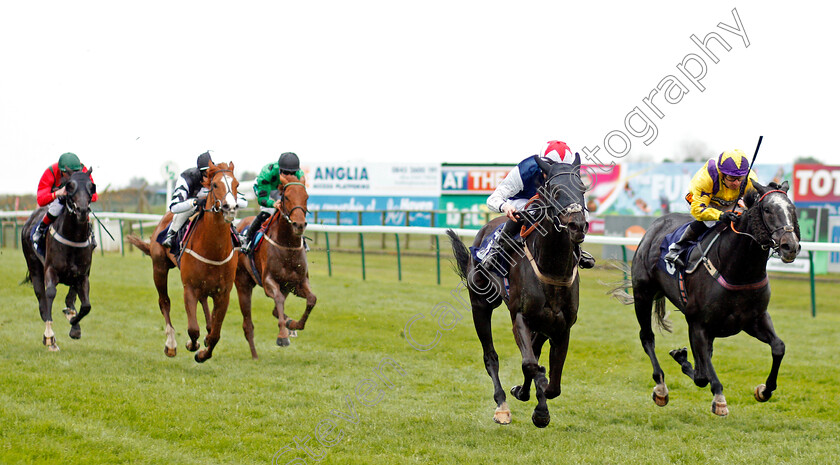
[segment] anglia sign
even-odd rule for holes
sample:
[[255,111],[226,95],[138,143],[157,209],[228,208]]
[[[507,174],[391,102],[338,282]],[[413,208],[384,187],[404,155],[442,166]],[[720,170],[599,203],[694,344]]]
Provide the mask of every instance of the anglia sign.
[[840,166],[830,166],[811,164],[796,164],[794,167],[794,197],[797,203],[802,202],[827,202],[831,203],[840,202]]

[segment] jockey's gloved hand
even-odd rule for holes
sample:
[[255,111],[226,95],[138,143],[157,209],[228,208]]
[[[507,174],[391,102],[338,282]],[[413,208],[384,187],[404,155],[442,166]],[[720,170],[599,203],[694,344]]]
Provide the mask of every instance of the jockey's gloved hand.
[[730,211],[727,211],[722,213],[719,219],[724,222],[728,223],[736,221],[738,217],[736,214]]

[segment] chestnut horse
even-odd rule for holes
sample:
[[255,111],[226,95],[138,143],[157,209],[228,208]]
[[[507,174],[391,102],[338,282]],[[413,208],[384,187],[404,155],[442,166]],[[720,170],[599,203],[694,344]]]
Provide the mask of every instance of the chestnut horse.
[[[24,282],[31,281],[39,304],[40,315],[45,324],[43,342],[51,352],[59,350],[52,327],[52,305],[57,293],[57,284],[66,284],[69,288],[65,301],[66,307],[64,312],[71,324],[70,337],[76,339],[81,337],[80,321],[89,313],[91,306],[89,299],[89,276],[94,246],[90,239],[90,202],[95,190],[95,186],[90,177],[92,170],[85,172],[80,171],[71,175],[65,186],[67,194],[64,198],[65,212],[58,217],[45,234],[45,257],[38,256],[31,238],[31,233],[47,212],[48,207],[41,207],[33,212],[21,231],[21,242],[28,269]],[[78,315],[73,308],[77,294],[81,303]]]
[[[213,350],[219,340],[222,324],[225,317],[235,276],[237,247],[233,244],[231,224],[237,212],[237,192],[238,182],[233,174],[234,163],[214,164],[211,160],[203,185],[209,192],[184,242],[180,262],[181,279],[184,287],[184,300],[188,321],[189,341],[185,344],[189,351],[199,350],[198,340],[200,333],[196,315],[197,302],[201,302],[204,310],[208,333],[204,341],[206,349],[196,353],[195,360],[202,363],[211,357]],[[169,270],[177,266],[176,257],[155,240],[148,243],[135,236],[127,236],[130,242],[153,259],[153,279],[159,295],[158,302],[166,323],[165,355],[175,357],[177,350],[175,332],[170,319],[170,300],[168,295],[167,278]],[[153,239],[159,236],[172,220],[172,213],[168,212],[161,220],[152,235]],[[207,297],[213,298],[214,307],[211,315],[208,310]]]
[[[273,315],[278,318],[279,332],[276,343],[280,347],[289,345],[289,330],[303,330],[309,315],[316,302],[317,298],[310,288],[307,262],[303,242],[303,234],[307,224],[306,219],[308,194],[305,185],[295,175],[281,175],[278,190],[280,195],[275,212],[268,220],[263,243],[253,253],[254,266],[258,269],[256,275],[251,265],[251,257],[244,254],[239,255],[235,284],[243,317],[243,330],[249,343],[253,359],[258,357],[253,340],[253,325],[251,317],[251,299],[253,287],[261,284],[266,295],[275,301]],[[289,292],[306,299],[306,308],[300,320],[291,320],[285,315],[284,304]],[[255,217],[250,217],[242,220],[238,228],[240,232],[245,230]]]

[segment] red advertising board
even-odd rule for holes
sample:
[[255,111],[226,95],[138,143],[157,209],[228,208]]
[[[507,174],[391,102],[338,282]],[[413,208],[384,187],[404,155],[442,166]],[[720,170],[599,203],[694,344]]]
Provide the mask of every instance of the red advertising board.
[[802,202],[810,202],[831,203],[840,202],[840,166],[831,166],[812,164],[794,164],[794,193],[793,197],[797,203]]

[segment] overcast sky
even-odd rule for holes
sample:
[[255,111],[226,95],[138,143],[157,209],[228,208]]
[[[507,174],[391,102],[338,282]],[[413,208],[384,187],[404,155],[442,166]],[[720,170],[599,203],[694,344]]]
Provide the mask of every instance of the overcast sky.
[[[838,79],[836,23],[840,9],[835,2],[535,2],[441,1],[405,2],[393,1],[257,2],[111,1],[3,2],[0,11],[0,151],[5,166],[0,193],[34,193],[41,173],[65,151],[75,152],[94,172],[100,190],[125,186],[135,175],[159,182],[162,163],[172,160],[183,170],[203,151],[211,148],[215,162],[234,161],[238,171],[256,171],[285,151],[295,151],[304,162],[394,161],[516,163],[548,139],[561,139],[579,152],[585,146],[604,162],[622,161],[604,150],[604,138],[621,130],[632,146],[624,160],[681,159],[685,140],[705,143],[712,155],[731,148],[741,148],[751,156],[759,134],[765,136],[758,161],[781,163],[806,155],[837,165]],[[625,126],[625,118],[636,106],[656,127],[656,136],[635,137]],[[714,31],[732,48],[728,52],[714,39],[709,46],[720,62],[716,63],[689,39],[693,33],[701,40]],[[700,74],[692,53],[704,60],[706,74],[699,82],[702,92],[676,66],[689,56],[686,72]],[[682,81],[687,93],[671,81],[673,104],[652,91],[670,75]],[[732,9],[736,7],[746,39],[717,25],[737,26]],[[623,151],[621,134],[609,138],[616,155]],[[645,125],[641,115],[630,119],[639,134]],[[661,118],[643,101],[646,97],[661,113]]]

